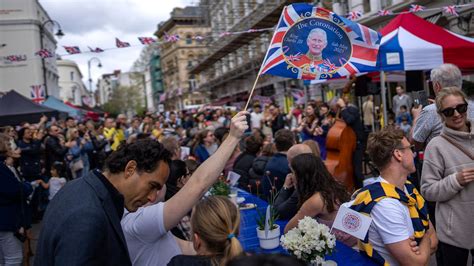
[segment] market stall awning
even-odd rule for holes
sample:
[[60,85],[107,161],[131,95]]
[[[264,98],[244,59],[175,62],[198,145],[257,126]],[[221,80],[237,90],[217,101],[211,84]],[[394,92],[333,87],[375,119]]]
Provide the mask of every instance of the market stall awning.
[[444,63],[452,63],[464,70],[474,69],[474,39],[459,35],[427,21],[411,13],[401,14],[396,17],[379,32],[383,35],[379,52],[379,62],[381,69],[386,71],[401,70],[426,70],[434,68]]

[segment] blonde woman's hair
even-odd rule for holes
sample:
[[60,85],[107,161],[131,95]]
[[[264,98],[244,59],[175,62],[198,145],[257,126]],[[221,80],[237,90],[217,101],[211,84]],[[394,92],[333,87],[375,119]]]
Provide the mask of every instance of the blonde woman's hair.
[[319,146],[317,142],[313,140],[307,140],[302,143],[303,144],[308,145],[311,150],[313,155],[320,158],[321,156],[321,154]]
[[228,261],[237,256],[242,254],[243,250],[241,245],[237,237],[239,232],[240,222],[240,214],[237,208],[228,198],[221,196],[211,196],[200,201],[194,208],[191,219],[191,225],[193,232],[198,235],[206,245],[208,252],[214,254],[212,261],[212,265],[226,265]]
[[441,112],[444,108],[442,105],[443,100],[448,96],[452,95],[454,96],[458,96],[462,98],[463,98],[464,102],[467,103],[467,97],[466,95],[460,88],[456,87],[447,87],[442,89],[441,89],[437,96],[435,101],[436,103],[436,108],[438,113],[443,121],[445,119]]
[[71,139],[73,135],[73,132],[79,130],[76,128],[69,128],[66,133],[66,139],[67,141],[71,141],[73,139]]

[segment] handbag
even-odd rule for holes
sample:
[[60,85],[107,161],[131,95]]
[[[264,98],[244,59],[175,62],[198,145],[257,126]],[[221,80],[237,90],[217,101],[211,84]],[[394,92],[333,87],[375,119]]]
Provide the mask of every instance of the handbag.
[[80,158],[76,160],[75,160],[70,163],[70,168],[72,172],[76,172],[83,169],[84,168],[84,164],[82,159]]

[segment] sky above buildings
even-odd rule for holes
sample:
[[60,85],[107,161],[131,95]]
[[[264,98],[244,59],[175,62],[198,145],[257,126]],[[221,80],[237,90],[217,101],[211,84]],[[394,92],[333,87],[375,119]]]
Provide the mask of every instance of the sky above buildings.
[[103,73],[111,73],[118,68],[124,72],[129,71],[135,61],[138,57],[143,47],[136,37],[153,37],[159,22],[167,20],[174,7],[183,7],[187,5],[195,5],[197,1],[189,0],[38,0],[48,13],[50,17],[60,23],[65,36],[58,41],[56,53],[62,55],[66,53],[62,46],[79,46],[82,52],[89,51],[87,47],[107,49],[108,48],[115,48],[115,37],[130,43],[132,47],[110,50],[97,54],[89,53],[66,56],[62,58],[73,60],[78,64],[83,75],[83,82],[88,86],[88,72],[87,61],[93,57],[98,57],[102,63],[102,68],[98,68],[95,60],[91,62],[91,74],[94,84]]

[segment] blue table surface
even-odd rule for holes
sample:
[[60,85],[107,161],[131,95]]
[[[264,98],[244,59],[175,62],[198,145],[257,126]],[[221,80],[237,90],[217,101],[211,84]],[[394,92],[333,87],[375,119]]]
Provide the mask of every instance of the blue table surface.
[[[256,220],[258,215],[257,211],[254,207],[253,209],[241,210],[241,218],[240,233],[238,238],[246,252],[255,253],[282,253],[287,254],[287,251],[280,246],[271,250],[266,250],[260,248],[256,230],[257,226]],[[336,240],[336,246],[334,252],[330,255],[326,256],[326,260],[333,260],[339,265],[343,266],[346,265],[376,265],[375,263],[355,250]],[[245,203],[251,203],[256,204],[258,209],[264,213],[268,203],[253,195],[240,189],[237,196],[245,198]],[[280,220],[276,222],[280,227],[282,236],[285,227],[288,221],[286,220]]]

